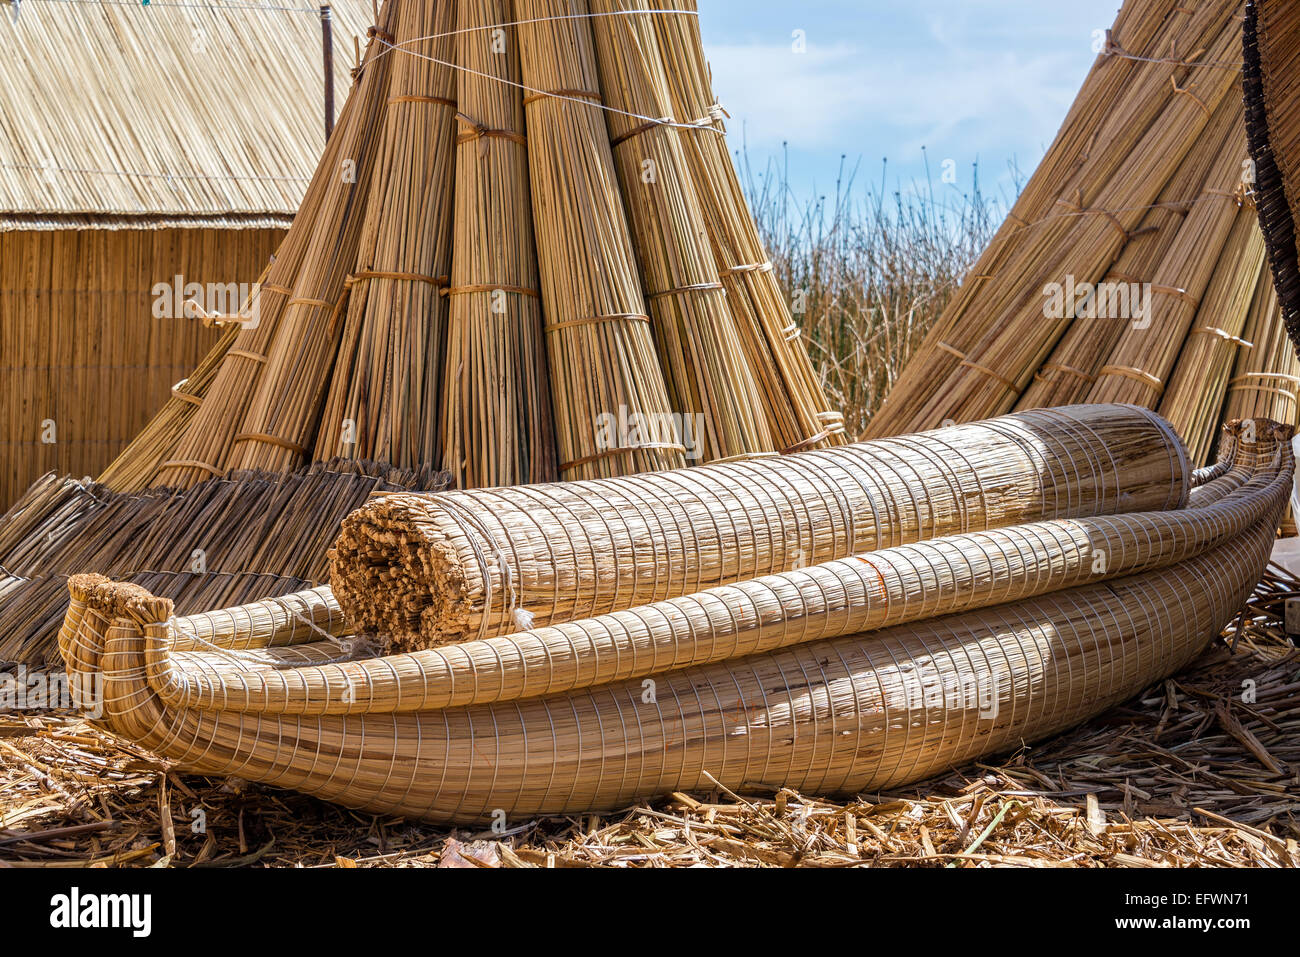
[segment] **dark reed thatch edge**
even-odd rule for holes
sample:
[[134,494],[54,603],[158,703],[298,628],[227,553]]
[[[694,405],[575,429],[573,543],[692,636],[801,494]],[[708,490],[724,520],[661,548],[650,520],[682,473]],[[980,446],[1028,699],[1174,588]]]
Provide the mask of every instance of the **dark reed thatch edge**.
[[1300,356],[1300,259],[1297,254],[1295,221],[1286,196],[1282,176],[1271,144],[1258,33],[1258,0],[1249,0],[1246,6],[1243,34],[1243,85],[1246,129],[1250,153],[1255,165],[1255,198],[1262,231],[1288,337]]

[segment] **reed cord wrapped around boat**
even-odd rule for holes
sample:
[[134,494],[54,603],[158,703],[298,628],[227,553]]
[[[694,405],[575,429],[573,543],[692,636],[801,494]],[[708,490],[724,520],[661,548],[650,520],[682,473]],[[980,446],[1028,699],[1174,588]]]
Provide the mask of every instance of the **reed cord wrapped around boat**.
[[[1232,466],[1198,475],[1205,487],[1228,486],[1202,509],[1112,519],[1107,541],[1120,545],[1112,572],[1180,559],[1174,564],[1096,585],[1108,573],[1061,566],[1052,548],[1020,569],[997,565],[990,534],[963,535],[926,550],[901,548],[862,557],[897,570],[909,554],[921,576],[902,588],[920,602],[897,612],[868,589],[866,610],[850,599],[828,617],[804,616],[782,596],[783,611],[767,622],[750,620],[738,645],[707,600],[679,599],[667,605],[694,619],[696,637],[721,637],[712,650],[685,639],[678,651],[647,648],[645,635],[611,633],[603,650],[584,642],[600,639],[600,622],[576,623],[572,656],[511,661],[513,638],[496,640],[497,657],[474,654],[460,671],[438,675],[429,665],[455,648],[349,663],[345,625],[322,591],[188,619],[173,619],[170,602],[91,576],[71,581],[72,603],[61,639],[73,686],[111,730],[198,773],[226,774],[304,790],[357,808],[458,822],[610,809],[672,790],[784,786],[817,793],[859,792],[903,784],[988,753],[1023,745],[1098,713],[1187,664],[1239,609],[1265,565],[1292,470],[1291,430],[1260,421],[1238,431]],[[995,561],[976,601],[1066,584],[1081,572],[1091,583],[1015,602],[863,632],[856,627],[927,613],[927,574],[961,567],[957,555]],[[1072,522],[1053,522],[1021,541],[1048,544],[1048,526],[1069,536]],[[266,693],[260,701],[223,699],[243,682]],[[668,626],[662,615],[641,609],[643,622]],[[1166,521],[1171,535],[1143,544]],[[733,593],[758,596],[759,582]],[[300,689],[289,702],[276,687]],[[1021,537],[1008,528],[1005,545]]]
[[400,650],[508,633],[555,621],[583,618],[879,548],[943,535],[1043,519],[1178,507],[1186,501],[1191,475],[1181,443],[1162,419],[1134,406],[1093,406],[1021,413],[997,420],[849,447],[645,476],[520,488],[382,497],[345,520],[331,559],[331,584],[341,605],[359,628],[385,636]]

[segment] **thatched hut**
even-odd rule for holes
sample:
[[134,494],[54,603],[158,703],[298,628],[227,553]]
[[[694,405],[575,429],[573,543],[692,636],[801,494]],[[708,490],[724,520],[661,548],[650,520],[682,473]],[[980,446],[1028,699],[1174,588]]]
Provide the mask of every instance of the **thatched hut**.
[[[0,510],[45,472],[97,474],[144,424],[217,339],[218,331],[177,308],[193,298],[209,312],[236,312],[239,293],[260,276],[295,213],[324,144],[325,82],[322,12],[316,4],[293,0],[263,6],[220,0],[201,5],[161,1],[129,4],[83,0],[0,0],[0,379]],[[356,37],[370,23],[370,5],[359,0],[336,0],[331,9],[334,83],[343,101]]]

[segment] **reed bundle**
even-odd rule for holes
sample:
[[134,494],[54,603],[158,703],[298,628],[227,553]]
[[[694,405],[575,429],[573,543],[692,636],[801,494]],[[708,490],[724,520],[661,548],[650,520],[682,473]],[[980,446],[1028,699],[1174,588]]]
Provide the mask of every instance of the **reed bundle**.
[[[1256,306],[1267,322],[1276,323],[1276,310],[1268,310],[1268,289],[1260,284],[1267,283],[1264,244],[1253,209],[1244,206],[1237,214],[1232,235],[1227,242],[1173,372],[1158,409],[1186,442],[1193,461],[1205,462],[1211,453],[1219,420],[1248,417],[1225,409],[1224,402],[1234,365],[1244,353],[1254,349],[1254,344],[1244,336],[1247,317]],[[1268,417],[1287,422],[1291,417],[1281,414]]]
[[[669,96],[668,114],[679,122],[698,125],[701,132],[679,136],[717,270],[726,292],[726,301],[744,349],[744,356],[757,384],[768,430],[780,449],[792,451],[846,442],[843,414],[830,410],[823,386],[800,339],[801,332],[775,274],[742,189],[724,135],[723,112],[713,92],[711,73],[704,53],[695,0],[652,0],[647,4],[622,9],[652,9],[660,15],[645,18],[653,24]],[[600,8],[610,8],[610,0],[601,0]]]
[[[259,374],[242,386],[249,396],[241,425],[236,430],[222,468],[284,470],[309,461],[342,331],[338,313],[368,220],[369,201],[386,111],[393,60],[381,43],[371,43],[357,85],[357,121],[343,128],[350,136],[340,149],[346,168],[333,171],[302,265],[292,284],[293,292],[274,331]],[[389,0],[382,6],[374,31],[377,37],[393,37],[403,0]],[[418,25],[419,17],[402,22],[408,30]]]
[[1256,174],[1260,222],[1267,242],[1270,265],[1278,292],[1284,325],[1293,344],[1300,352],[1300,262],[1298,258],[1295,212],[1300,195],[1300,108],[1300,81],[1300,43],[1297,39],[1297,21],[1300,11],[1292,0],[1247,0],[1243,38],[1243,81],[1248,133]]
[[66,577],[92,570],[137,582],[191,610],[238,603],[322,583],[327,577],[326,553],[342,519],[377,491],[444,488],[445,476],[425,469],[404,470],[349,460],[337,460],[294,472],[235,472],[185,490],[154,490],[120,495],[96,484],[47,477],[33,487],[0,522],[0,568],[8,576],[0,602],[0,660],[41,662],[53,652],[53,637],[66,606]]
[[1099,406],[1030,413],[893,440],[650,476],[522,488],[380,498],[346,519],[332,555],[330,579],[336,596],[354,623],[407,649],[491,636],[557,620],[584,618],[873,549],[947,534],[1049,518],[1177,507],[1186,498],[1189,473],[1181,443],[1163,421],[1139,408]]
[[1232,377],[1227,384],[1226,414],[1238,418],[1253,418],[1266,411],[1279,421],[1293,421],[1297,416],[1297,396],[1300,392],[1300,363],[1283,323],[1279,321],[1278,297],[1269,273],[1265,272],[1260,276],[1255,305],[1248,319],[1243,335],[1254,347],[1239,353]]
[[[320,426],[314,437],[315,459],[338,457],[374,458],[404,468],[438,460],[441,448],[437,427],[447,307],[444,297],[451,262],[452,176],[455,146],[454,4],[416,3],[398,5],[394,30],[400,55],[389,54],[389,87],[382,107],[383,125],[356,263],[342,284],[347,314],[335,355]],[[345,307],[335,305],[336,317]]]
[[[1238,3],[1209,2],[1190,7],[1167,0],[1128,0],[1042,168],[1031,178],[1024,195],[909,364],[867,430],[870,437],[932,427],[943,419],[962,421],[1014,410],[1083,402],[1127,401],[1157,409],[1186,433],[1195,462],[1209,461],[1220,422],[1231,417],[1225,384],[1252,341],[1243,331],[1258,295],[1252,282],[1259,255],[1259,232],[1240,224],[1251,216],[1251,178],[1243,133],[1245,113],[1231,67],[1242,44]],[[1046,312],[1049,288],[1095,290],[1096,300],[1067,302],[1060,312]],[[1134,294],[1145,298],[1143,315],[1121,305]]]
[[[175,618],[170,601],[93,576],[75,579],[60,643],[75,687],[100,694],[107,728],[194,771],[264,780],[372,811],[467,823],[491,817],[604,810],[665,792],[760,784],[826,793],[873,790],[914,781],[945,767],[1043,737],[1099,712],[1186,664],[1237,611],[1264,568],[1292,469],[1291,428],[1260,421],[1238,434],[1236,459],[1209,484],[1241,479],[1206,508],[1093,523],[1073,544],[1054,545],[1070,523],[1052,523],[1020,538],[1009,528],[995,554],[985,536],[971,535],[860,557],[900,574],[900,580],[864,578],[843,562],[798,574],[859,589],[869,605],[827,591],[826,606],[784,628],[774,622],[731,602],[718,614],[719,593],[665,604],[695,627],[641,609],[645,633],[627,629],[629,614],[570,624],[569,642],[604,644],[594,658],[553,639],[554,659],[536,644],[551,628],[497,657],[445,649],[358,662],[336,611],[321,591],[193,618]],[[1168,564],[1098,584],[1095,569],[1067,556],[1103,533],[1139,568]],[[948,614],[927,600],[934,581],[958,607],[1035,589],[1031,565],[1061,586],[1081,578],[1090,582],[1003,604]],[[989,562],[1000,578],[963,600],[956,555]],[[237,670],[252,683],[233,711],[218,689],[238,686]],[[915,604],[890,611],[890,594],[908,594]],[[765,586],[794,589],[801,579],[786,574]],[[762,600],[758,582],[729,594]],[[868,632],[857,627],[898,617],[903,622]],[[728,622],[738,606],[748,617],[740,628]],[[772,650],[746,654],[749,643]]]
[[[523,84],[532,92],[525,98],[530,181],[546,329],[560,476],[569,479],[594,478],[683,467],[686,457],[678,435],[661,425],[672,421],[672,409],[656,349],[604,117],[594,47],[585,0],[516,0],[513,7],[517,22]],[[618,442],[602,441],[600,416],[620,416],[647,425]]]
[[[693,416],[700,426],[687,457],[707,462],[746,457],[775,450],[758,390],[730,310],[710,245],[693,179],[686,159],[683,137],[721,137],[713,128],[684,129],[651,119],[672,117],[672,104],[648,0],[590,0],[600,78],[606,104],[615,110],[606,114],[615,162],[629,216],[670,399],[676,413]],[[621,10],[646,11],[641,17],[615,16]]]
[[[1109,298],[1103,291],[1091,310],[1085,302],[1075,307],[1075,316],[1087,321],[1073,321],[1017,401],[1017,408],[1031,408],[1085,401],[1126,329],[1138,321],[1133,309],[1145,305],[1148,311],[1141,319],[1154,321],[1156,302],[1168,309],[1170,299],[1180,306],[1185,300],[1175,299],[1182,286],[1163,286],[1158,300],[1154,280],[1144,301],[1133,302],[1134,285],[1161,272],[1177,274],[1187,263],[1185,248],[1195,243],[1196,234],[1187,220],[1196,208],[1230,201],[1225,197],[1208,192],[1216,166],[1222,167],[1225,155],[1239,149],[1243,132],[1233,99],[1225,96],[1205,134],[1206,143],[1215,145],[1191,154],[1166,184],[1156,205],[1147,211],[1144,219],[1105,276],[1106,282],[1128,284],[1130,310],[1111,310]],[[1211,434],[1217,433],[1217,420]],[[1139,295],[1145,287],[1138,285]]]
[[460,0],[458,6],[458,107],[462,131],[456,149],[455,254],[452,265],[451,312],[442,416],[444,440],[441,461],[460,487],[490,487],[554,481],[558,476],[546,348],[532,217],[517,32],[513,27],[489,29],[512,20],[509,0]]

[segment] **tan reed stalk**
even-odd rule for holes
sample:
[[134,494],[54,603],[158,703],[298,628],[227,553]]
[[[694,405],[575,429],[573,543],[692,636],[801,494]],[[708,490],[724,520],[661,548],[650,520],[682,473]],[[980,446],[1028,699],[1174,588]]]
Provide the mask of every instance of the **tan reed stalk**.
[[1278,421],[1295,424],[1297,420],[1297,397],[1300,393],[1300,364],[1281,317],[1276,290],[1266,274],[1261,280],[1255,303],[1242,337],[1253,344],[1253,348],[1238,353],[1232,377],[1227,384],[1227,397],[1224,414],[1226,418],[1255,418],[1258,410],[1263,410]]
[[[716,267],[726,291],[726,302],[755,380],[770,434],[782,450],[792,451],[846,442],[842,413],[832,411],[786,297],[777,280],[728,151],[722,110],[713,92],[710,70],[704,54],[695,0],[651,0],[626,9],[651,8],[659,13],[647,19],[654,29],[669,95],[668,113],[679,122],[699,124],[700,134],[678,136],[688,166],[696,199],[707,230]],[[610,0],[603,0],[592,8],[616,9]]]
[[558,480],[554,427],[531,206],[517,30],[498,26],[512,20],[510,0],[457,0],[457,95],[461,132],[456,149],[455,252],[452,263],[449,328],[442,410],[442,463],[460,488],[526,484]]
[[343,517],[365,503],[372,492],[444,488],[445,476],[427,469],[405,470],[350,460],[337,460],[290,473],[238,472],[179,491],[153,489],[134,494],[114,494],[102,486],[50,477],[32,487],[0,525],[0,577],[0,612],[0,660],[42,663],[52,651],[51,641],[66,604],[65,576],[95,569],[119,579],[129,579],[191,610],[244,602],[324,582],[328,571],[326,553]]
[[[344,666],[357,683],[330,687],[352,714],[301,715],[173,708],[164,697],[205,678],[196,647],[211,637],[251,673],[331,670],[348,649],[335,637],[282,650],[240,651],[254,635],[268,647],[305,634],[301,619],[262,605],[240,612],[176,619],[170,602],[95,577],[74,579],[62,645],[74,686],[96,693],[104,727],[193,771],[270,781],[368,811],[468,823],[492,817],[603,811],[670,791],[759,785],[818,793],[860,792],[903,784],[996,751],[1024,745],[1107,709],[1187,664],[1236,612],[1254,587],[1271,550],[1291,431],[1260,421],[1255,442],[1242,449],[1255,467],[1273,460],[1272,479],[1241,495],[1239,503],[1271,512],[1249,529],[1170,567],[1006,604],[737,657],[727,654],[704,665],[673,658],[651,665],[653,678],[594,675],[579,690],[558,693],[535,681],[495,693],[490,682],[517,665],[501,660],[468,667],[475,694],[492,703],[402,711],[407,694],[425,694],[422,672],[366,704],[365,674],[356,663]],[[334,614],[321,595],[291,598],[324,635],[337,635]],[[556,678],[572,669],[563,659],[537,663]],[[234,635],[217,632],[242,616],[251,623]]]
[[280,599],[317,625],[291,632],[303,644],[291,655],[280,650],[293,623],[274,602],[208,614],[222,648],[247,649],[276,639],[274,653],[235,657],[186,638],[182,631],[150,657],[150,684],[167,707],[298,715],[404,713],[538,697],[773,651],[782,648],[1015,601],[1165,567],[1222,545],[1277,514],[1291,494],[1293,455],[1287,451],[1268,462],[1241,462],[1247,482],[1233,485],[1223,477],[1210,483],[1230,486],[1203,508],[1088,519],[1059,520],[937,539],[724,586],[615,613],[502,637],[368,660],[341,662],[341,645],[321,638],[348,633],[344,619],[327,588]]
[[382,461],[405,468],[439,460],[438,412],[447,313],[446,290],[451,262],[452,186],[456,129],[454,3],[405,3],[398,8],[394,29],[399,46],[386,47],[391,82],[382,108],[384,117],[355,267],[344,281],[345,319],[312,458],[320,460],[341,456]]
[[187,487],[222,473],[221,467],[247,406],[252,386],[264,369],[268,349],[293,294],[292,287],[318,228],[324,228],[324,209],[336,198],[342,164],[354,155],[355,136],[366,111],[358,107],[355,95],[349,97],[292,224],[257,292],[256,322],[239,327],[233,338],[226,336],[205,359],[203,365],[217,364],[216,371],[200,378],[204,388],[199,392],[198,383],[187,383],[186,398],[178,396],[163,409],[156,422],[113,463],[112,474],[120,491],[133,491],[143,487]]
[[[522,81],[530,91],[525,98],[531,192],[542,292],[560,474],[565,479],[594,478],[685,466],[684,450],[679,438],[661,424],[671,421],[672,409],[656,352],[604,118],[586,0],[514,0],[513,9],[518,28]],[[609,441],[610,421],[643,423]]]
[[1265,248],[1254,208],[1245,205],[1238,210],[1231,235],[1215,268],[1215,273],[1186,340],[1158,409],[1186,442],[1193,462],[1206,463],[1213,449],[1217,427],[1223,413],[1228,381],[1238,355],[1254,346],[1241,335],[1256,297],[1266,295]]
[[[1128,294],[1129,316],[1120,308],[1114,316],[1098,314],[1110,312],[1108,293],[1074,303],[1072,313],[1076,316],[1016,403],[1020,409],[1084,402],[1098,375],[1125,328],[1134,321],[1133,310],[1152,304],[1155,276],[1170,255],[1191,211],[1201,204],[1236,201],[1210,192],[1213,168],[1234,134],[1241,137],[1240,113],[1231,97],[1225,97],[1204,137],[1204,147],[1189,154],[1162,191],[1159,201],[1146,215],[1115,262],[1096,275],[1074,275],[1077,291],[1085,283],[1126,284],[1117,290]],[[1068,276],[1059,276],[1056,281],[1065,285]]]
[[1232,231],[1239,207],[1232,195],[1240,180],[1245,156],[1244,137],[1235,133],[1230,142],[1233,148],[1223,151],[1206,192],[1208,200],[1217,197],[1219,201],[1203,202],[1191,209],[1168,256],[1152,278],[1150,315],[1125,326],[1116,345],[1098,371],[1098,378],[1088,396],[1091,402],[1131,402],[1154,408],[1164,391],[1217,264]]
[[389,637],[402,649],[498,635],[552,622],[587,617],[894,544],[1038,519],[1179,506],[1185,499],[1190,472],[1180,442],[1162,419],[1133,407],[1083,406],[1027,413],[900,439],[649,476],[525,488],[379,498],[345,520],[332,555],[330,582],[343,609],[360,628]]
[[[599,74],[606,104],[618,112],[605,113],[616,163],[669,393],[675,410],[699,423],[687,458],[710,462],[776,451],[753,374],[730,310],[709,242],[694,181],[687,162],[683,138],[722,137],[714,128],[683,130],[659,120],[671,120],[673,108],[648,0],[590,0]],[[629,10],[640,15],[615,15]]]
[[339,169],[322,169],[328,178],[327,187],[300,271],[292,279],[292,294],[274,331],[259,374],[241,386],[247,398],[237,405],[242,417],[228,420],[226,427],[234,432],[222,441],[227,453],[218,467],[282,470],[309,460],[342,330],[341,303],[350,271],[354,268],[371,195],[370,190],[389,91],[389,76],[395,56],[386,54],[391,44],[400,0],[388,0],[383,6],[353,95],[357,101],[357,121],[345,128],[348,135],[339,148]]

